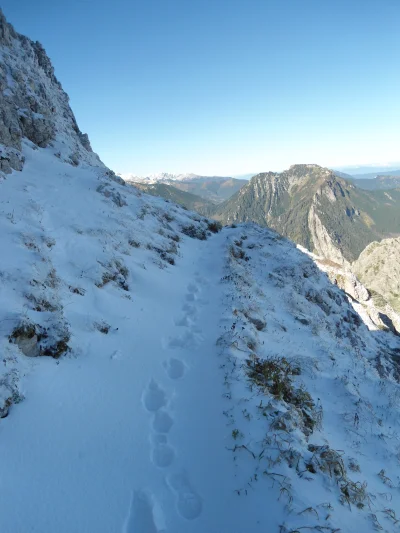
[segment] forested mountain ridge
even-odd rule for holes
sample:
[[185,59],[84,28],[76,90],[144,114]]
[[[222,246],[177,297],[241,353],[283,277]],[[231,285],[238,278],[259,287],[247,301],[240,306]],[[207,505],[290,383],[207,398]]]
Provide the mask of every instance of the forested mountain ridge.
[[387,191],[364,191],[336,175],[334,171],[315,165],[294,165],[288,170],[281,173],[270,172],[259,174],[251,179],[249,183],[227,201],[215,208],[212,216],[224,223],[243,222],[252,221],[264,226],[269,226],[311,251],[340,263],[353,262],[370,242],[389,236],[400,234],[400,190]]

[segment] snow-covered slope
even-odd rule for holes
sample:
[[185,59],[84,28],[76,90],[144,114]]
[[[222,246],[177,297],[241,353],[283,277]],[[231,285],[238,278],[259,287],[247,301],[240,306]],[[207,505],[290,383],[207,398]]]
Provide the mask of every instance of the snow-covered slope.
[[222,281],[225,285],[224,333],[218,339],[224,376],[226,425],[231,431],[232,462],[236,471],[237,499],[259,503],[249,514],[253,520],[246,531],[258,531],[259,524],[268,524],[265,530],[285,532],[312,531],[342,532],[397,531],[399,508],[399,390],[398,380],[399,338],[380,331],[371,332],[354,311],[342,291],[332,284],[308,257],[274,232],[256,227],[243,226],[227,239],[231,243]]
[[69,98],[55,76],[53,67],[41,44],[17,33],[7,21],[0,9],[0,180],[13,169],[19,170],[23,168],[24,157],[21,151],[23,138],[28,139],[36,145],[42,147],[50,147],[59,159],[76,165],[82,160],[93,166],[103,166],[97,155],[92,151],[88,137],[80,131],[69,103]]
[[[145,394],[149,382],[165,371],[157,358],[161,353],[168,363],[167,352],[161,342],[171,331],[174,315],[178,316],[193,267],[190,250],[196,251],[196,245],[190,244],[185,254],[185,263],[180,257],[181,240],[193,240],[184,233],[206,238],[208,225],[197,215],[114,182],[103,170],[82,165],[74,167],[62,163],[47,149],[34,149],[24,145],[25,165],[23,173],[14,173],[1,184],[0,243],[3,250],[0,275],[1,389],[3,415],[10,411],[0,425],[0,447],[7,460],[0,467],[1,484],[0,531],[14,533],[35,530],[43,532],[66,531],[120,531],[128,511],[131,492],[144,484],[149,443],[151,417],[146,410],[159,401],[159,392]],[[167,372],[173,375],[182,371],[182,364],[171,359]],[[154,452],[162,455],[153,461],[163,463],[164,448],[154,443]],[[163,429],[170,416],[160,414],[159,428]],[[172,264],[183,261],[179,269]]]
[[[24,162],[22,171],[12,170],[0,183],[0,415],[0,532],[5,533],[226,533],[397,531],[400,503],[398,359],[400,355],[400,338],[381,331],[370,332],[342,293],[296,246],[270,230],[251,225],[218,229],[217,225],[176,205],[128,187],[79,142],[67,120],[64,128],[58,110],[53,121],[57,126],[46,148],[22,135],[20,149],[8,144],[3,151],[17,150]],[[19,58],[19,37],[2,47],[3,56]],[[43,68],[32,59],[31,79],[40,79]],[[49,95],[49,106],[61,96],[55,88]]]

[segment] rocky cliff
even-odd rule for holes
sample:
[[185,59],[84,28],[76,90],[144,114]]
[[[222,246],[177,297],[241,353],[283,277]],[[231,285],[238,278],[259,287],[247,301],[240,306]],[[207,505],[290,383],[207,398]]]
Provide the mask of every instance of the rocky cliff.
[[354,261],[369,243],[387,236],[400,233],[400,191],[395,190],[391,191],[390,197],[383,191],[363,191],[338,176],[331,170],[315,165],[295,165],[281,173],[263,173],[256,176],[235,195],[215,209],[214,217],[226,223],[252,221],[262,225],[272,227],[280,233],[313,252],[344,265]]
[[391,331],[400,335],[400,315],[397,308],[391,304],[389,293],[382,290],[382,284],[378,283],[381,293],[378,293],[371,287],[375,284],[367,279],[365,286],[354,273],[354,266],[342,265],[333,261],[311,253],[301,246],[297,247],[312,258],[320,270],[326,273],[332,283],[333,283],[346,293],[350,302],[371,330],[377,329]]
[[384,300],[388,302],[399,314],[400,312],[400,238],[392,238],[369,244],[354,263],[352,268],[359,278],[369,287],[372,292],[374,300],[379,304]]
[[10,173],[12,169],[22,170],[24,162],[22,151],[22,142],[30,142],[39,147],[51,146],[56,156],[76,166],[80,161],[96,166],[103,166],[97,155],[92,152],[88,136],[80,131],[73,113],[69,105],[69,99],[55,75],[53,66],[42,45],[16,32],[12,25],[8,23],[0,9],[0,173],[0,177]]

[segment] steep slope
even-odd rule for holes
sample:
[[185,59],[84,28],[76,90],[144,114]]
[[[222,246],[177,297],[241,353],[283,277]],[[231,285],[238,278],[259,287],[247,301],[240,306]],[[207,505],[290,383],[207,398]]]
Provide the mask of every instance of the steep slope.
[[[164,173],[163,174],[140,178],[130,175],[121,175],[125,181],[134,183],[155,184],[159,184],[170,185],[183,191],[200,197],[214,203],[220,203],[229,198],[249,182],[243,179],[237,179],[229,177],[207,176],[199,176],[194,174],[182,175],[176,175]],[[159,192],[164,192],[161,188]]]
[[[320,270],[326,273],[331,281],[345,292],[355,309],[363,319],[370,329],[388,330],[400,334],[400,312],[395,297],[396,277],[398,268],[394,254],[389,255],[388,264],[392,263],[393,271],[386,269],[386,274],[389,278],[388,287],[383,287],[385,283],[385,276],[367,277],[363,276],[363,269],[357,270],[356,265],[365,252],[361,254],[359,259],[351,265],[341,265],[322,257],[317,256],[308,251],[300,245],[298,246],[301,250],[312,258]],[[379,247],[380,243],[372,243],[365,249],[367,250],[375,244]],[[381,289],[380,293],[376,292],[377,286]],[[379,267],[379,263],[375,267],[376,272]],[[393,241],[389,239],[381,242]],[[360,281],[362,277],[365,285]]]
[[[6,533],[206,533],[284,533],[307,530],[330,532],[396,531],[399,505],[398,413],[400,338],[380,331],[369,331],[343,294],[296,246],[272,231],[252,225],[217,230],[207,219],[126,185],[83,146],[71,120],[54,115],[55,128],[45,148],[22,136],[18,150],[9,143],[3,151],[17,150],[24,168],[9,172],[0,183],[0,354],[0,455],[0,531]],[[15,35],[1,49],[18,64],[30,63],[33,83],[45,76],[39,63],[27,61]],[[64,96],[60,86],[49,83],[49,108]],[[14,30],[3,23],[1,35]]]
[[392,239],[385,239],[380,242],[374,242],[368,245],[353,265],[354,271],[357,275],[369,288],[375,292],[374,298],[378,301],[383,299],[389,302],[396,311],[400,314],[400,238],[394,238]]
[[128,182],[143,191],[154,196],[158,196],[168,200],[172,201],[181,205],[188,209],[197,211],[198,212],[204,214],[212,210],[215,204],[201,197],[181,190],[174,186],[160,183],[151,184]]
[[354,260],[369,243],[382,237],[400,233],[400,191],[391,191],[390,195],[383,191],[368,192],[358,189],[341,178],[337,177],[334,172],[316,165],[294,165],[287,171],[280,173],[267,173],[257,175],[238,193],[215,209],[214,217],[226,223],[252,221],[262,225],[267,225],[311,251],[340,263]]
[[8,24],[0,9],[0,177],[10,173],[12,169],[21,170],[23,166],[22,142],[25,137],[39,147],[51,146],[58,158],[75,165],[80,161],[97,166],[103,166],[97,155],[93,153],[87,136],[80,131],[72,111],[69,106],[69,99],[54,74],[54,69],[41,44],[17,33],[12,26]]

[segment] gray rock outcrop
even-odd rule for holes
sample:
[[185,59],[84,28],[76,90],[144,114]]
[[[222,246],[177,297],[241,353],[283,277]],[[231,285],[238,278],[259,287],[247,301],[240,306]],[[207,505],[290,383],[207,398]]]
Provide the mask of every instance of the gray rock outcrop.
[[370,288],[373,294],[373,298],[378,301],[380,298],[385,300],[400,314],[400,237],[394,238],[385,239],[380,242],[374,242],[368,245],[353,264],[352,269],[362,282]]
[[301,246],[298,246],[302,251],[311,257],[320,269],[327,274],[330,280],[347,294],[356,311],[360,314],[371,329],[376,329],[389,330],[400,334],[400,315],[394,307],[390,303],[390,299],[382,297],[378,298],[372,289],[371,285],[363,283],[355,274],[353,270],[354,266],[343,265],[311,253]]
[[48,147],[51,143],[60,144],[56,153],[67,161],[69,154],[63,154],[63,146],[73,145],[76,163],[85,162],[95,166],[103,166],[98,157],[93,152],[87,135],[81,132],[69,104],[69,99],[55,75],[53,66],[42,45],[16,32],[12,25],[8,23],[0,9],[0,172],[7,175],[14,170],[21,170],[25,160],[22,154],[23,140],[26,139],[40,148]]

